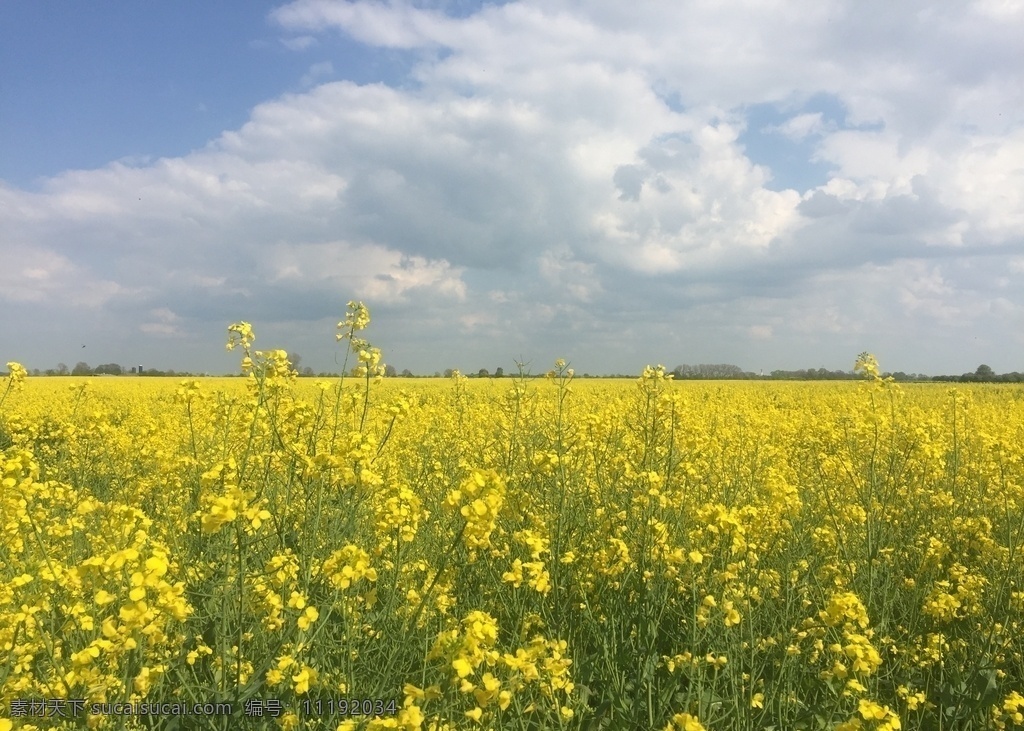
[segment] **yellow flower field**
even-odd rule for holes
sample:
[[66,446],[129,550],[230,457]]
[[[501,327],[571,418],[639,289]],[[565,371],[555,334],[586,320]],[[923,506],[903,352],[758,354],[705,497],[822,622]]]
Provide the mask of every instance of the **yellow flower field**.
[[353,304],[338,337],[360,374],[329,382],[295,379],[283,350],[257,351],[251,327],[240,322],[228,332],[247,379],[29,378],[14,363],[0,387],[0,728],[329,729],[1024,729],[1024,390],[1010,386],[896,385],[880,378],[873,358],[861,358],[862,383],[674,382],[653,366],[637,381],[577,381],[563,361],[541,379],[381,379],[382,355],[361,337],[370,320],[364,306]]

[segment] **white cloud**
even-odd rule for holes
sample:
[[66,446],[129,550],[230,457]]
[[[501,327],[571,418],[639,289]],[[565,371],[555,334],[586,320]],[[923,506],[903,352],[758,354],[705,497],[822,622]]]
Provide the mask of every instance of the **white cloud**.
[[178,322],[182,319],[171,310],[165,307],[161,307],[150,311],[151,316],[158,321],[165,323],[174,323]]
[[313,63],[299,81],[303,87],[308,87],[313,85],[319,81],[334,75],[335,72],[333,63],[329,61]]
[[281,43],[288,49],[296,51],[303,51],[317,45],[317,40],[314,36],[306,35],[293,36],[295,37],[282,38]]
[[948,325],[954,323],[962,316],[960,308],[950,302],[956,293],[955,289],[948,284],[937,267],[933,267],[929,270],[921,271],[906,280],[900,291],[900,300],[909,313],[919,313]]
[[408,294],[415,291],[432,292],[445,298],[464,301],[466,294],[466,285],[461,279],[462,268],[454,268],[444,261],[431,261],[422,257],[405,255],[378,245],[352,245],[345,242],[330,242],[319,244],[281,244],[273,247],[266,261],[268,280],[274,282],[290,282],[302,287],[353,291],[356,297],[383,303],[406,302]]
[[0,301],[16,304],[42,304],[81,307],[90,309],[102,307],[115,297],[132,294],[131,290],[114,281],[98,276],[59,253],[39,247],[28,245],[8,244],[3,247],[4,268],[0,273]]
[[309,0],[284,6],[272,12],[271,17],[282,26],[289,29],[314,31],[332,27],[342,28],[359,40],[371,45],[399,48],[411,48],[423,45],[450,25],[442,15],[433,11],[421,10],[402,3],[388,5],[360,2],[333,2],[321,0]]
[[[546,348],[576,343],[586,357],[616,359],[624,343],[640,358],[646,347],[690,347],[659,324],[668,318],[728,353],[734,339],[786,358],[857,352],[873,332],[909,357],[917,355],[894,334],[899,328],[971,325],[996,331],[985,313],[1019,311],[1021,296],[1006,285],[998,302],[985,290],[1016,266],[1024,240],[1024,73],[1018,62],[1024,19],[1015,3],[861,6],[849,1],[635,4],[554,0],[486,5],[465,17],[446,16],[443,5],[297,0],[271,13],[287,48],[325,53],[298,82],[309,89],[260,103],[242,127],[226,131],[204,148],[175,157],[123,160],[97,170],[66,171],[32,192],[0,186],[0,222],[5,232],[0,297],[10,303],[77,302],[100,308],[150,336],[187,335],[197,323],[236,320],[248,308],[275,322],[320,321],[355,296],[381,305],[432,348],[454,353],[450,323],[472,334],[476,353],[511,342]],[[771,128],[778,144],[806,150],[827,170],[825,183],[805,193],[771,188],[772,173],[744,143],[752,105],[774,104],[785,119]],[[347,82],[344,56],[330,57],[323,35],[336,33],[414,59],[402,86]],[[840,113],[813,108],[820,97],[831,99]]]
[[800,114],[789,118],[783,124],[767,127],[768,131],[777,132],[794,141],[802,140],[810,136],[819,134],[827,127],[821,112]]
[[186,336],[183,327],[183,319],[168,307],[154,308],[149,312],[150,320],[139,325],[139,331],[145,334],[165,338],[180,338]]
[[540,276],[553,288],[562,291],[572,299],[582,303],[589,303],[602,294],[603,288],[595,265],[575,260],[568,251],[564,250],[559,252],[549,251],[542,254],[538,261]]
[[12,246],[8,244],[4,248],[4,267],[0,272],[0,297],[10,303],[28,303],[45,301],[49,297],[59,295],[63,290],[62,283],[71,279],[74,268],[70,261],[54,252],[34,249],[28,246]]

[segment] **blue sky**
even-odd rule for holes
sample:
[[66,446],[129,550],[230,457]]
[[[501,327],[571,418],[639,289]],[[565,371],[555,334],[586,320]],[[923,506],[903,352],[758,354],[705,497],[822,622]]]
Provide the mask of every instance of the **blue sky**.
[[[300,92],[322,76],[309,77],[310,56],[289,50],[267,16],[279,3],[256,0],[227,3],[186,0],[172,3],[11,2],[0,8],[0,55],[5,93],[0,98],[0,176],[8,183],[31,188],[39,179],[72,168],[99,168],[113,160],[182,155],[245,123],[253,106],[287,92]],[[400,83],[408,65],[395,54],[382,53],[341,36],[319,40],[313,55],[344,70],[344,77],[360,83]]]
[[544,371],[557,356],[570,359],[580,372],[637,372],[647,363],[733,362],[749,370],[808,367],[846,368],[866,349],[892,370],[960,373],[985,362],[998,371],[1024,370],[1024,2],[984,0],[943,5],[844,1],[765,3],[520,1],[508,3],[300,0],[293,2],[62,3],[10,2],[0,5],[0,299],[0,358],[42,368],[80,360],[226,372],[236,363],[222,348],[229,322],[253,321],[260,346],[293,349],[316,370],[335,367],[333,328],[349,299],[366,300],[375,318],[369,334],[393,365],[418,372],[505,367],[522,358]]

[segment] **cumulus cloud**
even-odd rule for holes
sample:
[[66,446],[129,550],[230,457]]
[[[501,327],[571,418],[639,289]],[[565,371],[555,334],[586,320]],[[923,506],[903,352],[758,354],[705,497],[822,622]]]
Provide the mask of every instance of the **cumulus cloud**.
[[353,246],[343,242],[304,245],[282,244],[274,247],[268,257],[265,278],[272,283],[290,283],[303,288],[321,288],[340,291],[351,290],[356,297],[387,304],[409,301],[407,296],[414,293],[448,299],[465,300],[466,286],[461,277],[462,270],[442,261],[428,260],[422,257],[410,256],[376,245]]
[[767,131],[776,132],[794,141],[802,140],[813,135],[819,135],[827,128],[821,112],[808,112],[791,117],[781,124],[768,127]]
[[308,87],[313,85],[319,81],[334,75],[334,67],[332,62],[328,61],[323,61],[312,64],[300,80],[300,85],[304,87]]
[[[336,33],[383,52],[409,54],[405,84],[360,84],[344,80],[343,58],[316,61],[298,83],[306,89],[256,105],[245,124],[177,157],[114,162],[98,170],[65,171],[33,192],[0,186],[5,264],[0,295],[8,303],[76,302],[116,312],[133,330],[152,337],[185,336],[201,323],[222,322],[249,308],[273,322],[321,321],[355,296],[381,306],[397,345],[404,338],[416,369],[440,367],[430,349],[483,359],[496,348],[534,347],[545,357],[571,345],[598,370],[637,369],[641,358],[698,361],[684,351],[707,347],[706,360],[752,367],[737,342],[791,368],[820,350],[834,368],[876,339],[899,359],[917,357],[905,333],[939,332],[930,342],[950,346],[950,333],[974,326],[1000,348],[995,318],[1019,317],[1023,297],[1008,283],[994,296],[992,282],[1017,270],[1024,241],[1024,80],[1019,51],[1024,19],[1015,4],[990,1],[940,6],[849,2],[632,4],[554,0],[484,4],[295,0],[270,13],[286,47],[306,51]],[[827,180],[808,190],[772,190],[773,170],[743,144],[751,107],[768,104],[783,120],[760,131],[805,155],[791,164],[823,164]],[[843,112],[837,119],[809,106],[823,94]],[[938,363],[954,359],[937,349]]]
[[0,300],[8,304],[32,307],[49,304],[67,307],[100,308],[115,297],[132,294],[131,290],[116,282],[99,276],[76,264],[62,254],[40,247],[7,243],[3,248],[4,268],[0,274]]
[[150,321],[142,323],[139,327],[139,331],[145,334],[158,337],[164,337],[177,338],[185,335],[181,328],[182,318],[168,308],[162,307],[149,311]]
[[538,263],[540,275],[554,290],[563,292],[573,299],[583,303],[590,303],[604,291],[594,264],[578,261],[567,251],[560,252],[548,251],[541,256]]
[[296,51],[303,51],[313,47],[317,44],[316,38],[309,35],[301,35],[293,37],[282,38],[281,43],[288,49]]

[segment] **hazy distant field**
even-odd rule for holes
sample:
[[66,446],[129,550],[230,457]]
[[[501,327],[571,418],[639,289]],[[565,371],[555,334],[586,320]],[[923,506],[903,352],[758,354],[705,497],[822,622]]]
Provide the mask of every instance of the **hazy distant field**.
[[251,353],[253,379],[29,378],[0,404],[3,475],[0,512],[0,728],[56,727],[55,719],[9,717],[28,698],[86,699],[83,724],[93,702],[231,703],[230,715],[90,716],[95,727],[262,728],[274,722],[285,728],[871,729],[1008,728],[1024,724],[1021,620],[1024,609],[1024,390],[1013,387],[897,386],[867,375],[865,383],[674,383],[652,368],[636,381],[576,381],[563,365],[544,379],[393,379],[375,382],[376,359],[357,341],[354,355],[372,374],[340,383],[291,378],[278,357]]

